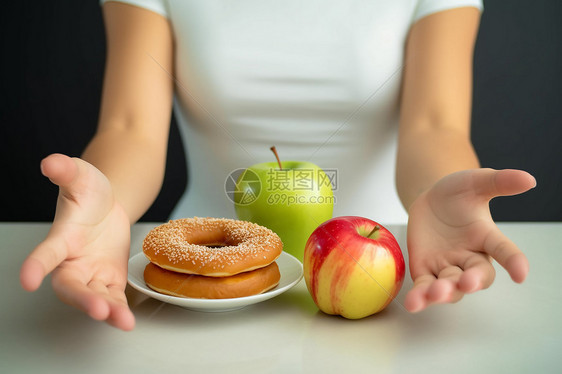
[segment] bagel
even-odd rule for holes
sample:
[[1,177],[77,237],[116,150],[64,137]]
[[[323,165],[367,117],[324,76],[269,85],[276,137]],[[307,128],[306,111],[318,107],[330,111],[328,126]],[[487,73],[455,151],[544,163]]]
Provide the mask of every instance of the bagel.
[[202,275],[209,277],[224,277],[250,271],[267,266],[276,260],[282,252],[283,244],[279,236],[269,229],[251,222],[222,218],[203,218],[195,217],[169,221],[151,230],[145,238],[143,244],[143,251],[150,262],[164,269],[180,273]]
[[225,277],[209,277],[205,276],[179,273],[163,269],[151,263],[147,265],[144,271],[144,278],[147,285],[155,291],[164,294],[179,297],[184,297],[210,299],[220,299],[244,297],[259,294],[267,291],[273,288],[279,283],[280,277],[279,269],[277,264],[274,262],[265,267],[231,276]]

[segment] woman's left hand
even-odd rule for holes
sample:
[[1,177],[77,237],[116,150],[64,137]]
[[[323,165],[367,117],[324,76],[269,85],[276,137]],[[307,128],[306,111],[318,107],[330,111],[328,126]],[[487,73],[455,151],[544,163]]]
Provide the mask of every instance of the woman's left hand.
[[536,186],[535,178],[523,171],[513,170],[472,169],[454,173],[443,178],[432,187],[417,198],[410,208],[408,228],[408,244],[410,272],[415,284],[406,296],[405,305],[410,312],[417,312],[434,303],[450,303],[458,301],[466,294],[490,287],[495,277],[495,271],[491,262],[494,258],[501,266],[505,268],[515,282],[520,283],[525,279],[529,269],[528,260],[518,247],[504,235],[494,223],[489,210],[489,202],[493,197],[520,194]]

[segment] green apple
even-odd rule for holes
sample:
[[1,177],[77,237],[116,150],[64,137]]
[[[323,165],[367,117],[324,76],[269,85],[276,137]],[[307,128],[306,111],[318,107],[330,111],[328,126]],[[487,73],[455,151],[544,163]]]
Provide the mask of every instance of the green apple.
[[246,169],[239,177],[236,184],[235,205],[236,214],[239,219],[253,222],[269,228],[278,234],[283,242],[285,251],[302,261],[306,242],[311,234],[318,226],[332,217],[334,198],[330,179],[322,169],[313,163],[298,161],[280,161],[273,146],[272,150],[277,158],[277,162],[265,162],[254,165]]

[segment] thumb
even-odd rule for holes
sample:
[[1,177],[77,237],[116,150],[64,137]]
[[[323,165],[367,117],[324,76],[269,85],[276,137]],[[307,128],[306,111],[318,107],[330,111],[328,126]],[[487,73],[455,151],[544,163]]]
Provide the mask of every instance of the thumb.
[[60,187],[66,187],[70,186],[77,176],[78,172],[78,165],[68,156],[60,154],[52,154],[41,161],[41,171],[43,175],[49,178],[52,182]]
[[534,177],[530,174],[522,170],[506,169],[502,170],[486,169],[481,169],[473,174],[473,183],[476,193],[485,199],[488,200],[498,196],[507,196],[516,195],[527,191],[535,187],[537,183]]
[[[62,154],[52,154],[41,161],[41,170],[44,176],[48,177],[54,184],[60,187],[59,191],[60,196],[70,201],[77,201],[80,196],[84,196],[86,192],[94,190],[107,192],[110,187],[108,182],[100,171],[92,165],[85,161],[79,158],[71,158]],[[57,207],[57,214],[59,210]]]

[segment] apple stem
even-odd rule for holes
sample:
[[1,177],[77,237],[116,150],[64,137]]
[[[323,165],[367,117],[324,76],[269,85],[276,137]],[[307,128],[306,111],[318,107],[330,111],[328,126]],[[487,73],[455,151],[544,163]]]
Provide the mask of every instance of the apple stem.
[[375,226],[367,236],[367,238],[373,239],[372,235],[376,235],[377,231],[380,230],[380,226],[376,225]]
[[276,158],[279,165],[279,169],[282,170],[283,170],[281,162],[279,157],[275,146],[271,146],[273,147],[270,147],[270,149],[274,154]]

